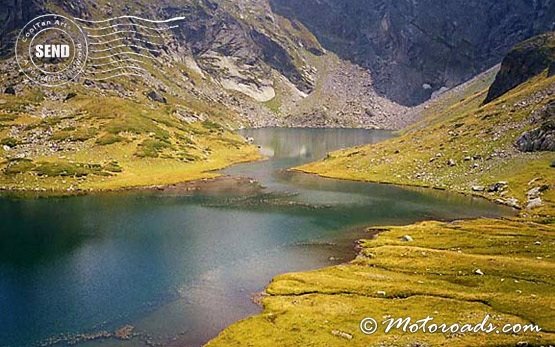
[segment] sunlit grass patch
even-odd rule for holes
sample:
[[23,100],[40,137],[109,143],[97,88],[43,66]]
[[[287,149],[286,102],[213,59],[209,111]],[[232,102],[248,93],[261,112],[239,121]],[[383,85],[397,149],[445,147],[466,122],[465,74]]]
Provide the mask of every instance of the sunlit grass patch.
[[96,141],[96,144],[104,146],[114,144],[120,142],[125,141],[125,138],[121,136],[112,134],[113,133],[107,133],[98,137]]
[[[402,227],[389,227],[375,238],[362,242],[360,256],[350,263],[313,271],[280,275],[274,278],[266,290],[267,296],[263,297],[264,313],[232,325],[211,342],[209,346],[230,346],[247,344],[255,346],[290,345],[338,346],[398,345],[462,346],[515,345],[522,340],[532,344],[545,345],[555,340],[554,312],[546,308],[555,306],[555,264],[554,260],[555,228],[551,225],[537,225],[532,222],[493,220],[485,219],[452,223],[428,222]],[[435,334],[425,333],[409,334],[399,331],[386,334],[381,330],[370,336],[362,334],[359,328],[360,319],[371,316],[380,322],[390,317],[409,317],[420,319],[430,316],[439,322],[464,324],[478,322],[489,314],[498,325],[513,322],[537,324],[543,329],[543,333],[509,334]],[[402,241],[405,235],[410,235],[413,241]]]
[[31,160],[27,159],[11,159],[13,160],[9,160],[3,171],[5,175],[11,176],[19,174],[28,172],[34,169],[35,168],[35,164]]
[[149,157],[150,158],[157,158],[163,150],[172,147],[169,143],[155,139],[145,139],[139,146],[136,155],[141,158]]

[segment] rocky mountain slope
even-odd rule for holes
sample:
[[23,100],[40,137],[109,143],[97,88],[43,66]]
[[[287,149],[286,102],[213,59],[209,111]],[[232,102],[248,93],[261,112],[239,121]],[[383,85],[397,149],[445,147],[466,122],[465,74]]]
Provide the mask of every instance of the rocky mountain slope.
[[[94,46],[99,40],[104,51],[124,53],[125,48],[117,49],[117,37],[128,43],[146,40],[153,33],[142,28],[139,20],[120,20],[117,25],[128,25],[140,33],[111,35],[109,41],[103,37],[114,33],[104,25],[91,22],[123,15],[130,15],[151,19],[183,18],[164,33],[163,37],[149,46],[142,47],[142,53],[161,62],[161,66],[154,65],[144,57],[140,57],[141,68],[146,68],[145,78],[137,80],[127,93],[118,93],[122,98],[133,98],[137,90],[148,93],[151,88],[169,101],[168,95],[186,100],[193,98],[208,109],[215,104],[226,110],[228,120],[236,126],[269,126],[273,125],[340,126],[399,128],[406,124],[402,117],[405,108],[377,95],[372,88],[373,82],[368,72],[338,58],[332,53],[325,52],[318,41],[303,25],[274,14],[267,0],[245,1],[173,0],[152,4],[146,1],[138,0],[122,4],[103,1],[82,1],[77,4],[63,0],[42,1],[34,0],[28,4],[18,1],[9,1],[0,14],[4,21],[0,31],[2,39],[1,55],[8,58],[3,70],[12,73],[3,78],[1,86],[17,93],[26,85],[22,76],[18,76],[15,64],[9,59],[13,54],[15,36],[28,20],[44,13],[57,13],[81,19],[81,23]],[[116,89],[110,85],[119,84],[114,78],[95,83],[95,78],[107,76],[99,75],[99,69],[89,68],[76,82],[99,90]],[[122,59],[100,61],[120,66]],[[99,59],[100,55],[92,52],[89,61]],[[345,76],[353,79],[352,83],[345,83]],[[201,106],[190,112],[204,111]],[[164,47],[160,52],[153,52],[158,47]],[[322,100],[319,91],[327,95]],[[169,25],[157,28],[168,29]]]
[[403,0],[399,1],[367,0],[356,1],[342,0],[270,0],[275,12],[302,23],[313,32],[325,48],[370,70],[375,78],[375,83],[381,94],[404,105],[414,105],[425,101],[435,92],[445,88],[451,88],[498,63],[513,45],[527,38],[545,31],[554,30],[555,4],[552,0],[529,1],[525,0],[507,1],[485,0],[459,1],[455,0],[443,1],[426,0],[422,1]]
[[485,100],[486,103],[494,100],[525,81],[547,69],[550,76],[554,74],[553,65],[555,62],[555,34],[551,32],[533,38],[519,44],[511,50],[502,62],[501,69],[489,90]]

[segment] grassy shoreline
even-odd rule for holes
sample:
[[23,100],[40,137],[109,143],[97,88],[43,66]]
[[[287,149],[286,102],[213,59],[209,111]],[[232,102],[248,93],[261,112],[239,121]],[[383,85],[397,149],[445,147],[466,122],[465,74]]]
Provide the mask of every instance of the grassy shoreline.
[[62,100],[52,99],[36,89],[28,89],[16,95],[2,95],[0,109],[0,190],[5,191],[44,193],[48,195],[71,195],[77,193],[118,190],[125,188],[172,184],[217,176],[214,171],[236,163],[257,160],[261,157],[256,148],[232,130],[232,117],[222,119],[214,109],[210,116],[179,104],[154,102],[143,95],[136,100],[95,93],[76,86],[70,99]]
[[0,188],[0,196],[19,197],[58,197],[84,195],[103,193],[135,191],[158,189],[177,185],[181,184],[207,180],[216,179],[222,176],[218,171],[233,165],[261,160],[261,156],[253,151],[228,162],[215,165],[206,165],[206,168],[193,168],[183,165],[183,170],[172,170],[168,174],[155,177],[146,175],[139,180],[127,180],[124,178],[118,178],[116,183],[111,182],[96,184],[85,183],[81,188],[70,189],[63,187],[34,188],[28,187],[6,187]]
[[[261,301],[264,312],[231,325],[207,346],[262,346],[285,345],[342,346],[346,345],[361,346],[375,345],[384,346],[427,345],[464,346],[473,345],[496,346],[513,346],[524,341],[532,345],[547,345],[555,342],[555,329],[552,309],[555,305],[555,291],[554,262],[555,226],[516,217],[508,219],[479,219],[449,222],[432,221],[397,227],[382,227],[378,237],[359,241],[357,258],[349,263],[308,272],[284,274],[275,277],[266,289]],[[543,329],[542,333],[512,335],[458,334],[407,334],[399,331],[387,334],[380,331],[370,337],[361,333],[357,325],[363,317],[374,317],[378,322],[388,317],[399,318],[409,316],[419,319],[432,315],[437,322],[454,323],[475,323],[490,314],[497,325],[510,323],[537,324]],[[414,241],[402,241],[406,234]]]
[[368,179],[360,180],[353,180],[352,178],[338,177],[330,176],[312,171],[308,169],[304,169],[302,166],[289,169],[291,171],[298,172],[309,175],[314,175],[323,178],[331,178],[336,180],[347,181],[356,181],[375,184],[385,185],[389,185],[401,187],[414,188],[420,188],[441,191],[447,191],[465,196],[484,199],[490,202],[504,206],[511,207],[521,212],[522,208],[520,207],[510,206],[496,200],[495,196],[484,194],[479,194],[475,192],[463,191],[451,190],[447,188],[421,184],[415,183],[399,183],[388,181]]
[[[332,178],[440,189],[471,195],[481,196],[492,201],[524,209],[528,206],[530,189],[541,186],[555,187],[554,170],[551,166],[555,159],[555,152],[520,153],[514,146],[515,139],[532,127],[528,118],[547,104],[555,101],[555,77],[548,77],[543,74],[525,83],[493,103],[484,105],[482,101],[487,92],[487,79],[474,82],[484,88],[477,91],[477,86],[471,85],[467,88],[471,93],[460,91],[458,97],[447,95],[448,102],[441,98],[426,107],[423,120],[393,139],[371,146],[361,146],[331,153],[322,161],[307,164],[293,169],[303,172]],[[555,202],[555,189],[546,189],[541,196],[543,205],[528,209],[527,215],[552,215]],[[488,189],[497,183],[501,183],[503,187]]]
[[[124,108],[119,115],[118,109],[103,108],[84,111],[79,108],[83,102],[79,99],[74,106],[75,110],[66,117],[51,117],[43,119],[16,113],[0,122],[0,136],[5,144],[0,147],[0,193],[49,196],[71,195],[95,192],[115,191],[173,184],[216,177],[216,171],[234,164],[258,160],[261,158],[257,148],[229,129],[209,121],[184,123],[171,114],[172,110],[158,109],[144,111],[140,104],[115,99],[112,106]],[[98,129],[87,136],[80,134],[88,129]],[[89,102],[86,107],[96,107],[97,103]]]
[[[547,345],[555,343],[555,330],[553,309],[555,305],[555,251],[555,226],[540,219],[516,217],[500,219],[474,219],[449,222],[427,221],[405,226],[381,227],[379,234],[357,242],[358,256],[348,263],[312,271],[279,275],[272,280],[261,297],[262,313],[235,323],[210,342],[206,346],[260,346],[291,345],[334,346],[461,346],[476,345],[484,346]],[[542,329],[541,333],[513,334],[409,334],[398,331],[386,334],[380,330],[370,337],[361,333],[358,324],[364,317],[373,317],[379,322],[388,318],[412,317],[416,320],[431,316],[439,323],[477,323],[488,314],[496,326],[507,324],[538,324]],[[369,235],[375,234],[375,228],[369,228]],[[407,234],[412,241],[403,241]]]
[[263,158],[256,152],[249,151],[243,155],[238,157],[231,161],[214,165],[206,165],[206,168],[193,168],[183,165],[183,170],[173,170],[167,175],[163,175],[159,177],[145,176],[141,179],[145,182],[122,179],[118,178],[117,183],[109,182],[106,184],[87,184],[80,188],[73,189],[54,187],[45,188],[15,187],[4,187],[0,188],[0,196],[7,196],[16,198],[23,197],[56,197],[73,196],[105,193],[150,190],[164,188],[187,183],[201,182],[207,180],[216,179],[223,176],[218,171],[233,165],[244,163],[257,161]]

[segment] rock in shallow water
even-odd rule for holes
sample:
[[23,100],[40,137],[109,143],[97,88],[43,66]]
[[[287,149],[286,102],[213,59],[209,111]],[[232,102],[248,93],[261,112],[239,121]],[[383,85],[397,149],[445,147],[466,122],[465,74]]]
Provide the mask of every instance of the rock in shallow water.
[[114,335],[117,339],[124,340],[130,340],[133,335],[134,327],[131,325],[126,325],[115,331]]

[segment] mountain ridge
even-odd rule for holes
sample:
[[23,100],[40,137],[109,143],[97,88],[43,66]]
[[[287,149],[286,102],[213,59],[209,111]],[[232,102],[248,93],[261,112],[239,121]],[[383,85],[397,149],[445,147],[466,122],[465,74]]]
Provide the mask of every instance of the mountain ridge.
[[300,2],[293,0],[270,0],[275,13],[297,20],[307,26],[315,35],[326,49],[335,52],[340,56],[370,70],[375,78],[375,85],[380,94],[404,105],[413,106],[426,100],[435,92],[445,88],[449,89],[496,65],[515,44],[542,32],[554,30],[555,3],[549,0],[532,2],[523,0],[507,2],[488,1],[417,1],[405,0],[392,2],[386,1],[309,0]]
[[[176,82],[184,77],[175,74],[175,68],[182,66],[201,77],[199,86],[190,86],[190,92],[182,86],[163,86],[158,83],[164,79],[154,75],[151,87],[177,93],[177,88],[201,99],[207,94],[206,103],[217,103],[230,111],[231,117],[247,126],[259,126],[288,125],[288,118],[304,114],[303,120],[297,123],[311,126],[311,115],[324,119],[314,126],[338,126],[380,128],[399,128],[404,126],[402,118],[396,115],[404,113],[404,108],[376,95],[372,88],[372,79],[366,71],[350,68],[351,64],[323,51],[319,43],[301,24],[273,14],[267,1],[240,3],[226,1],[219,3],[203,0],[166,1],[157,6],[139,0],[125,6],[101,2],[82,1],[77,4],[62,0],[54,1],[33,1],[33,6],[21,7],[22,3],[16,1],[14,6],[21,6],[10,15],[3,15],[7,20],[1,32],[4,42],[13,42],[16,31],[13,27],[22,26],[28,18],[49,12],[85,19],[102,19],[127,14],[148,18],[165,19],[180,16],[186,17],[171,32],[171,38],[160,58],[167,66],[161,69]],[[354,84],[359,90],[354,90],[347,84],[336,84],[332,87],[347,94],[365,95],[368,100],[364,105],[329,95],[325,104],[311,96],[317,83],[325,84],[334,79],[314,66],[338,65],[365,80],[363,85]],[[13,74],[2,81],[3,88],[11,87],[16,91],[21,88],[21,79]],[[366,109],[376,118],[348,117],[351,112],[363,115]],[[3,56],[10,55],[10,45],[3,45]],[[87,79],[84,75],[75,82],[82,83]],[[131,20],[127,23],[138,23]]]

